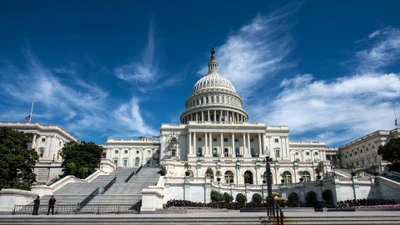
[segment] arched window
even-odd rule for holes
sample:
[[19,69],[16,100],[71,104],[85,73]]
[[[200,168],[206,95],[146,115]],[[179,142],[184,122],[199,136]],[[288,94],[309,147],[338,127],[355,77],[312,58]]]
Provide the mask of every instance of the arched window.
[[229,152],[228,148],[225,148],[224,151],[224,155],[225,157],[229,157]]
[[246,171],[244,174],[244,183],[254,184],[253,183],[253,173],[250,171]]
[[[262,176],[263,181],[267,181],[267,172],[266,170]],[[271,177],[271,181],[273,185],[273,182],[272,173],[270,175]]]
[[283,181],[284,179],[284,183],[292,183],[292,176],[290,172],[288,171],[284,171],[282,175],[281,174]]
[[138,167],[140,162],[140,160],[138,156],[135,160],[135,166]]
[[305,182],[310,182],[311,180],[311,178],[309,177],[311,177],[309,172],[308,171],[304,171],[303,175],[304,181]]
[[199,157],[203,156],[202,153],[202,149],[200,146],[198,149],[197,156]]
[[226,171],[225,174],[225,183],[229,184],[234,182],[234,178],[233,173],[232,171]]
[[213,148],[213,156],[216,157],[217,155],[217,148]]

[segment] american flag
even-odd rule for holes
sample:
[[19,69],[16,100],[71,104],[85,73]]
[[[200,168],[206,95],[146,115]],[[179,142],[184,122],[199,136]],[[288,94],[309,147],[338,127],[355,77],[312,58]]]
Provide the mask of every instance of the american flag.
[[398,126],[398,123],[396,118],[394,124],[396,126]]
[[29,116],[25,117],[25,122],[30,122],[31,115],[27,115]]

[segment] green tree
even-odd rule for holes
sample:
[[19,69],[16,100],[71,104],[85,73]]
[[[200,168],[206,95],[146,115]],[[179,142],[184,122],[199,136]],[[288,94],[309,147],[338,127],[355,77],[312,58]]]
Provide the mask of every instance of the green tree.
[[0,189],[7,188],[14,188],[19,189],[30,190],[31,186],[36,180],[36,174],[33,173],[33,169],[38,158],[38,155],[34,149],[28,149],[28,143],[32,140],[29,135],[22,132],[16,131],[10,128],[6,127],[0,127]]
[[103,149],[101,146],[99,146],[92,142],[85,143],[84,141],[80,143],[71,142],[67,143],[62,149],[61,154],[64,160],[62,164],[64,176],[69,175],[73,175],[79,178],[84,179],[95,171],[99,166]]
[[393,170],[400,171],[400,138],[395,138],[397,139],[391,139],[386,145],[382,146],[380,146],[378,150],[378,154],[381,155],[383,160],[386,160],[392,163],[393,164],[389,167]]

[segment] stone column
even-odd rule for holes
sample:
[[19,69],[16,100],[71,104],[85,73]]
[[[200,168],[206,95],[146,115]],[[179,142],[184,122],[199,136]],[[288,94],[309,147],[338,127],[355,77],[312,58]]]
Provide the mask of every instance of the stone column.
[[231,157],[236,157],[235,154],[235,137],[233,132],[232,135],[232,150]]
[[204,137],[205,135],[205,148],[203,153],[203,157],[204,156],[208,154],[208,141],[207,143],[208,136],[207,138],[208,134],[206,131]]
[[36,147],[36,134],[34,134],[33,137],[31,148],[31,149],[35,149]]
[[207,121],[211,121],[210,116],[210,112],[211,111],[207,110],[208,116]]
[[214,110],[214,122],[217,122],[217,119],[216,110]]
[[192,155],[195,155],[195,152],[197,152],[197,147],[196,142],[197,144],[196,132],[193,132],[194,137],[193,138],[193,150],[191,152]]
[[221,151],[220,155],[221,153],[221,157],[224,157],[224,147],[223,140],[224,142],[223,137],[223,133],[220,134],[221,140],[221,148],[220,153]]
[[209,133],[210,147],[210,152],[209,153],[212,157],[213,151],[213,147],[212,143],[213,141],[212,136],[212,132]]
[[245,156],[247,151],[246,150],[246,138],[245,133],[242,134],[243,138],[243,152],[240,153],[244,156]]
[[259,157],[262,156],[262,146],[261,139],[261,135],[262,134],[258,133],[259,145],[259,149],[258,154],[259,152]]
[[265,140],[264,134],[261,134],[261,145],[262,147],[260,151],[262,152],[260,152],[260,156],[262,156],[264,158],[265,157],[264,150],[266,146],[265,147],[265,142],[264,138]]
[[[283,136],[280,136],[280,144],[281,148],[280,146],[281,150],[283,159],[287,159],[286,149],[284,149],[283,140],[284,142]],[[290,158],[289,159],[290,161]]]
[[201,112],[202,117],[201,115],[201,121],[204,122],[205,121],[204,118],[204,111]]
[[247,133],[247,150],[248,148],[247,153],[247,157],[251,157],[251,152],[250,137],[250,133]]
[[188,132],[189,140],[189,154],[192,153],[192,144],[191,140],[192,132]]

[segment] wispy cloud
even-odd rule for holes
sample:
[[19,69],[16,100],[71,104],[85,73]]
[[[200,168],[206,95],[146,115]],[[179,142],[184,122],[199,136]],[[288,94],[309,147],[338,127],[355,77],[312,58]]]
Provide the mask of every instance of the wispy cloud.
[[[337,135],[346,136],[346,139],[354,138],[372,131],[378,129],[386,128],[393,124],[393,116],[392,101],[399,101],[400,91],[400,76],[392,73],[390,74],[369,74],[338,78],[333,81],[315,80],[310,74],[300,75],[291,79],[285,79],[281,84],[282,90],[272,103],[261,107],[261,103],[250,108],[252,115],[271,124],[288,124],[293,131],[297,134],[312,132],[319,132],[326,135],[321,137],[327,138],[332,143],[330,139]],[[261,112],[268,112],[267,116]],[[342,135],[347,132],[351,134]],[[340,134],[335,133],[340,130]]]
[[131,131],[134,132],[145,135],[155,135],[159,133],[159,132],[155,130],[146,124],[145,120],[143,119],[139,104],[139,99],[135,97],[132,97],[131,102],[120,105],[118,109],[114,111],[113,115],[114,115],[115,120],[121,124],[118,125],[130,127]]
[[[167,73],[162,72],[159,66],[158,59],[156,55],[156,48],[154,34],[154,24],[152,20],[149,27],[147,43],[142,53],[138,57],[139,59],[124,65],[117,67],[114,71],[117,78],[136,84],[136,90],[142,93],[146,93],[149,91],[159,90],[169,86],[175,85],[182,79],[176,76],[167,76]],[[157,85],[153,84],[157,83]]]
[[280,93],[270,102],[264,99],[250,106],[249,111],[254,119],[265,121],[269,124],[287,124],[296,136],[315,138],[320,138],[331,144],[338,144],[354,139],[378,129],[391,129],[394,119],[392,106],[397,106],[400,99],[400,75],[396,73],[387,73],[381,71],[384,67],[396,62],[400,52],[400,41],[399,30],[392,28],[387,28],[373,32],[367,37],[377,40],[372,43],[363,43],[369,45],[363,50],[355,53],[356,62],[352,76],[338,76],[333,80],[315,80],[311,74],[305,74],[283,80],[280,85]]
[[358,69],[362,72],[376,71],[392,64],[397,61],[400,56],[400,30],[392,27],[387,27],[382,29],[375,31],[368,36],[368,40],[372,45],[370,47],[356,53],[357,58],[359,63]]
[[76,71],[72,69],[68,69],[64,67],[61,67],[57,68],[53,68],[52,70],[53,72],[63,74],[76,75]]
[[147,83],[153,81],[156,77],[158,72],[157,70],[157,66],[154,59],[155,55],[154,31],[154,27],[152,21],[149,28],[147,43],[145,49],[139,58],[139,60],[122,66],[115,69],[115,73],[117,77],[123,80],[130,81],[134,81],[142,83]]
[[[234,84],[241,97],[245,98],[253,94],[259,85],[261,81],[271,78],[279,71],[285,68],[289,68],[295,65],[293,62],[288,62],[286,58],[293,48],[293,39],[288,31],[292,25],[288,18],[295,13],[302,3],[297,3],[288,5],[268,15],[257,15],[250,23],[243,26],[237,31],[229,35],[225,44],[216,48],[217,54],[217,59],[220,63],[220,72]],[[206,67],[197,72],[203,76],[206,72]]]
[[[73,134],[81,136],[88,136],[87,133],[103,134],[112,131],[116,133],[124,133],[124,136],[154,134],[153,130],[147,125],[141,114],[138,101],[132,101],[128,103],[118,102],[121,106],[115,111],[108,109],[115,106],[115,102],[109,97],[109,93],[98,86],[84,81],[74,76],[60,78],[57,74],[65,71],[46,68],[34,54],[29,49],[24,51],[24,55],[26,60],[26,69],[21,69],[8,62],[0,65],[0,77],[3,82],[0,83],[0,97],[8,100],[7,105],[14,105],[11,110],[6,106],[0,106],[1,111],[5,114],[0,116],[4,120],[23,120],[29,111],[23,110],[27,113],[15,113],[16,108],[26,107],[30,106],[30,102],[34,101],[39,110],[35,110],[33,118],[42,118],[38,121],[57,121],[56,124],[60,125]],[[116,123],[110,127],[110,120]],[[78,71],[74,72],[79,75]]]

